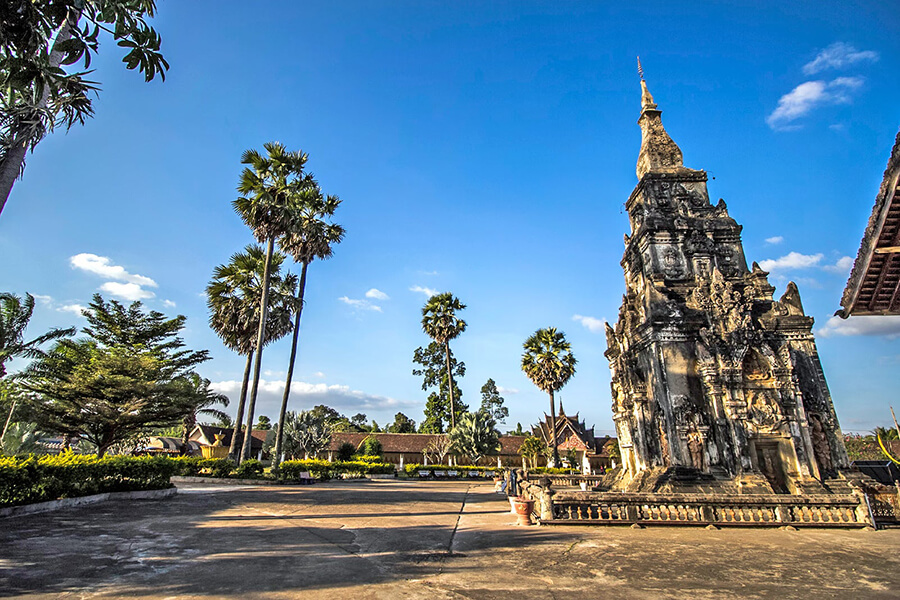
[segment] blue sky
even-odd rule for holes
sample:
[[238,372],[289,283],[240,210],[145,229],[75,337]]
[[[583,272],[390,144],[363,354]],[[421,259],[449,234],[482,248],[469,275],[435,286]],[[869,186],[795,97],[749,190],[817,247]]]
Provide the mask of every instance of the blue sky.
[[[686,166],[708,171],[710,196],[724,199],[743,230],[746,256],[768,268],[778,296],[793,279],[815,324],[821,360],[844,430],[863,431],[887,423],[900,369],[897,319],[838,322],[833,318],[874,199],[899,124],[900,15],[895,2],[819,2],[641,3],[632,7],[600,2],[162,2],[155,22],[171,67],[166,81],[148,84],[121,65],[119,49],[107,39],[93,65],[103,90],[95,102],[96,117],[84,126],[51,135],[36,148],[0,219],[0,290],[39,296],[32,334],[51,326],[84,325],[76,311],[97,291],[122,300],[140,297],[151,308],[188,317],[185,339],[192,348],[209,348],[213,357],[200,372],[231,393],[244,365],[209,331],[203,291],[213,269],[252,240],[232,208],[242,151],[274,139],[309,153],[309,165],[326,191],[344,199],[336,216],[349,232],[331,260],[311,266],[292,410],[326,402],[348,415],[363,412],[384,425],[398,410],[420,422],[426,394],[411,372],[413,350],[428,342],[418,323],[428,290],[454,292],[467,306],[468,329],[453,346],[469,369],[461,384],[465,402],[478,406],[480,386],[491,376],[501,387],[511,412],[507,427],[539,421],[549,402],[519,371],[522,342],[537,328],[554,326],[565,331],[579,360],[578,373],[561,392],[566,409],[611,434],[609,376],[602,322],[615,320],[624,286],[620,262],[627,225],[623,204],[637,182],[634,170],[640,142],[637,54],[670,134],[682,149]],[[275,415],[289,350],[286,340],[264,352],[265,381],[259,413]]]

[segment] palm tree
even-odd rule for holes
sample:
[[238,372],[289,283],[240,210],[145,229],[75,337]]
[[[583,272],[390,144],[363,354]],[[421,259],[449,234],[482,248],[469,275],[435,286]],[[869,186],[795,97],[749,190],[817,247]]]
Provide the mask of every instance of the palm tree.
[[220,405],[227,408],[229,402],[228,397],[210,389],[210,380],[202,377],[195,372],[190,372],[185,379],[189,394],[193,397],[191,410],[182,420],[182,454],[187,454],[190,434],[197,422],[198,415],[210,416],[220,420],[227,419],[228,415],[214,406]]
[[[25,331],[33,313],[35,301],[33,296],[26,293],[24,301],[17,296],[10,293],[0,293],[0,379],[6,375],[5,363],[15,358],[36,359],[46,355],[39,347],[46,342],[73,335],[76,328],[69,328],[63,329],[55,328],[29,341],[25,342]],[[1,444],[12,421],[18,398],[14,396],[9,413],[6,419],[0,439]]]
[[[235,458],[241,445],[241,427],[246,401],[248,384],[260,320],[260,302],[262,295],[266,255],[258,245],[248,245],[243,252],[234,254],[228,263],[215,268],[212,279],[207,287],[207,304],[211,313],[210,326],[230,349],[247,358],[228,456]],[[271,260],[269,282],[268,309],[269,317],[266,323],[266,343],[279,339],[288,333],[291,327],[291,317],[295,304],[296,276],[289,274],[281,277],[280,268],[286,257],[280,253],[274,253]]]
[[456,426],[455,411],[455,403],[453,395],[453,382],[451,370],[451,354],[449,342],[459,336],[467,327],[466,322],[456,316],[456,311],[464,310],[466,306],[450,293],[435,294],[428,300],[422,310],[422,327],[425,333],[436,342],[444,346],[445,350],[448,380],[448,394],[450,406],[451,429]]
[[[260,301],[260,318],[255,349],[252,384],[247,411],[247,427],[248,433],[252,428],[261,367],[262,349],[265,344],[266,323],[268,314],[268,283],[275,239],[288,233],[296,216],[294,209],[298,196],[302,195],[314,182],[311,176],[302,172],[309,155],[301,151],[289,153],[281,143],[269,142],[264,145],[267,157],[254,150],[248,150],[243,153],[241,163],[249,166],[242,171],[238,189],[242,195],[233,202],[233,206],[259,242],[266,244],[266,257],[263,281],[263,292]],[[250,434],[244,438],[241,458],[250,456]]]
[[296,262],[302,264],[296,303],[292,344],[284,391],[278,420],[272,465],[273,469],[277,469],[281,458],[283,442],[285,416],[289,399],[293,373],[297,352],[300,324],[304,303],[305,288],[309,264],[316,259],[325,260],[332,256],[332,245],[340,243],[346,233],[342,226],[329,222],[341,201],[338,197],[333,195],[324,196],[316,183],[297,196],[299,206],[296,206],[296,217],[289,232],[279,239],[279,246],[285,252],[291,255]]
[[551,421],[551,442],[554,466],[559,465],[554,394],[565,385],[574,374],[577,361],[571,351],[571,346],[565,339],[565,334],[552,327],[538,330],[525,341],[521,365],[523,372],[539,389],[548,393],[550,397]]

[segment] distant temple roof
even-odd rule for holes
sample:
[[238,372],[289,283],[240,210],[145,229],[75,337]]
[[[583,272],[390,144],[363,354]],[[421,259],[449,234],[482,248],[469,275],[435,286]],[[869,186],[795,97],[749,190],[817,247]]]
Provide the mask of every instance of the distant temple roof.
[[862,239],[859,251],[841,300],[842,309],[834,313],[844,319],[852,315],[900,315],[900,134],[898,132],[870,218]]
[[[559,450],[563,451],[572,450],[588,452],[586,454],[609,457],[609,441],[616,441],[611,436],[595,437],[593,427],[588,430],[584,421],[579,419],[578,412],[574,417],[566,415],[560,402],[560,413],[556,418],[557,442]],[[543,420],[532,428],[535,436],[540,436],[550,447],[551,439],[550,416],[545,414]]]

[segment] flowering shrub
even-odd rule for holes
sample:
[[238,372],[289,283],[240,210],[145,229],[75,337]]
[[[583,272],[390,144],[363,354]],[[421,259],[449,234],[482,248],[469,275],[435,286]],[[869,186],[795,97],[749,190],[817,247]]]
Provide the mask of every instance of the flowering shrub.
[[57,455],[0,458],[0,506],[10,506],[110,492],[163,489],[171,486],[169,479],[176,471],[176,463],[166,458],[114,456],[99,458],[93,455],[79,455],[68,452]]
[[263,473],[263,465],[256,459],[249,458],[242,461],[240,465],[235,469],[234,473],[236,477],[246,479],[252,479],[261,477]]

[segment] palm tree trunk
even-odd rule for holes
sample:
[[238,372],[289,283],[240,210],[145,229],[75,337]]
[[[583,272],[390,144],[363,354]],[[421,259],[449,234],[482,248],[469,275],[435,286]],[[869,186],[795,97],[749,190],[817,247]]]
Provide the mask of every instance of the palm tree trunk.
[[300,324],[304,301],[305,288],[308,265],[307,261],[302,262],[301,274],[298,289],[298,306],[295,318],[291,351],[284,392],[277,425],[276,438],[274,451],[274,455],[272,459],[272,468],[276,470],[280,463],[282,450],[283,438],[283,428],[289,396],[297,350]]
[[188,454],[189,446],[189,440],[190,434],[196,422],[197,418],[196,413],[192,413],[184,417],[182,424],[182,445],[180,455],[184,456]]
[[[17,126],[12,136],[13,141],[4,158],[0,163],[0,213],[1,213],[11,193],[12,187],[22,171],[30,139],[24,126]],[[81,15],[81,10],[70,10],[68,17],[55,37],[49,59],[49,66],[57,69],[61,64],[67,53],[57,50],[60,44],[71,38],[72,29],[76,27]],[[35,107],[35,114],[46,108],[51,93],[48,85],[44,90],[41,98]]]
[[239,447],[242,445],[242,441],[237,441],[241,435],[241,428],[243,420],[248,385],[254,352],[251,350],[248,354],[242,381],[240,396],[229,449],[228,457],[233,460],[236,460]]
[[446,357],[446,363],[448,378],[448,393],[450,406],[451,426],[451,431],[455,426],[455,405],[453,393],[453,381],[451,369],[451,359],[449,341],[445,341]]
[[0,449],[2,449],[6,436],[9,427],[16,407],[18,398],[14,398],[12,402],[10,411],[5,423],[2,434],[0,434]]
[[557,444],[556,420],[554,395],[553,391],[550,391],[551,413],[551,434],[552,454],[554,463],[554,467],[558,468],[560,463]]
[[260,320],[256,346],[256,354],[253,371],[253,380],[248,404],[247,427],[239,462],[250,457],[250,451],[254,413],[260,375],[262,352],[265,343],[266,323],[268,315],[268,305],[270,270],[274,246],[274,238],[270,237],[267,244],[266,259],[264,269],[260,314]]

